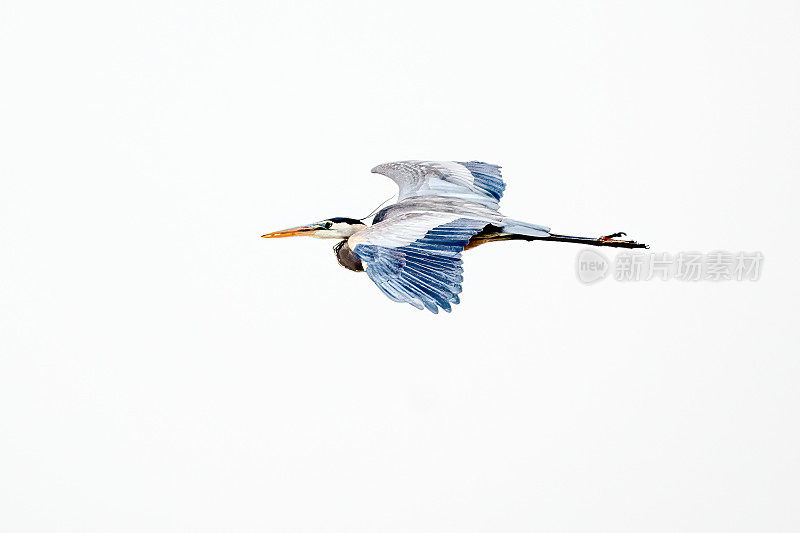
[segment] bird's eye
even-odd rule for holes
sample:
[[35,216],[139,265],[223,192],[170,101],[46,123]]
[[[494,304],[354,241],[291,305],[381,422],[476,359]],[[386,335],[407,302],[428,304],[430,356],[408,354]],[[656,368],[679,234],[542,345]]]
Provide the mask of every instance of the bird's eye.
[[331,229],[333,224],[331,221],[326,221],[324,225],[325,229]]

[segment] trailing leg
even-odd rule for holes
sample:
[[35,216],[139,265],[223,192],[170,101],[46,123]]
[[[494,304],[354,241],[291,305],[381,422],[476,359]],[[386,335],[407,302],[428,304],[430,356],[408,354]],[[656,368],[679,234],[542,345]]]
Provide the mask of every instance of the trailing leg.
[[528,235],[517,233],[511,233],[503,231],[504,228],[492,225],[488,225],[471,239],[465,249],[470,249],[485,243],[509,240],[542,241],[563,242],[597,246],[613,247],[634,249],[635,248],[649,248],[648,245],[629,240],[621,240],[617,238],[626,235],[623,231],[597,238],[589,237],[571,236],[552,233],[545,235]]

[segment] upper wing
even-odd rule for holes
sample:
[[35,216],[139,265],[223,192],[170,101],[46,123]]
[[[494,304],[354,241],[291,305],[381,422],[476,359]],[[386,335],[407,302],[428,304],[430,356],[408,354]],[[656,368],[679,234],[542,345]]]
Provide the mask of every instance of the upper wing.
[[496,223],[500,216],[491,210],[476,205],[469,215],[451,210],[430,211],[420,209],[419,201],[410,200],[397,205],[404,209],[396,209],[390,217],[350,237],[347,244],[360,258],[369,277],[390,299],[400,302],[406,302],[420,309],[425,308],[435,313],[441,308],[449,312],[452,304],[458,304],[463,270],[460,254],[471,238],[489,223]]
[[372,169],[373,173],[385,175],[397,183],[400,188],[398,202],[410,197],[431,195],[458,198],[478,203],[496,210],[505,188],[499,166],[475,161],[467,162],[425,161],[401,161],[379,165]]

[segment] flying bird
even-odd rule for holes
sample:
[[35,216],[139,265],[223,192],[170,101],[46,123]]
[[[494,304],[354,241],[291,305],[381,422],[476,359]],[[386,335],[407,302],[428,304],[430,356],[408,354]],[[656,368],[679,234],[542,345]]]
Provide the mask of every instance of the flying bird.
[[463,277],[461,252],[489,242],[513,240],[566,242],[597,246],[629,248],[648,248],[645,244],[617,239],[626,233],[620,232],[597,238],[569,236],[552,233],[549,227],[509,218],[499,213],[499,204],[506,186],[501,176],[500,166],[476,161],[464,162],[436,161],[398,161],[375,166],[371,171],[392,179],[399,187],[397,202],[377,211],[369,226],[361,219],[334,217],[310,224],[265,234],[264,238],[303,236],[341,240],[334,248],[339,264],[352,271],[364,271],[388,298],[436,313],[441,309],[450,312],[452,305],[459,303]]

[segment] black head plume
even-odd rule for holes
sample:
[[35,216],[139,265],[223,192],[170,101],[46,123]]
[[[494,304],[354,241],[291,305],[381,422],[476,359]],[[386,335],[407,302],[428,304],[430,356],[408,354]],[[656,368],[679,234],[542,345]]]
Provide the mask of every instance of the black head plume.
[[334,223],[346,223],[352,225],[364,225],[360,220],[347,217],[334,217],[326,219]]

